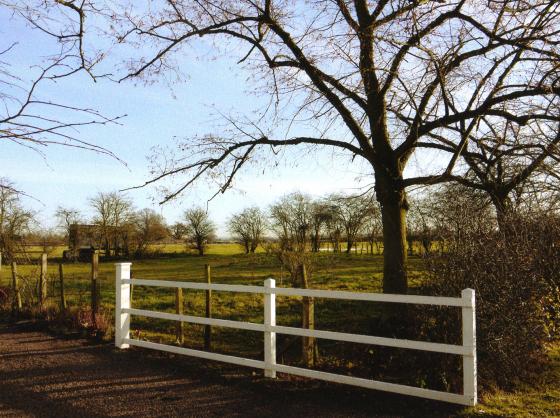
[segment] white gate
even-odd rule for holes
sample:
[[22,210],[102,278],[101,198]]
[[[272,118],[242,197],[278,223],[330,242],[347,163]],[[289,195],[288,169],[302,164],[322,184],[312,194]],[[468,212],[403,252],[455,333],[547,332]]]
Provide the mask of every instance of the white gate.
[[[276,288],[274,279],[266,279],[263,286],[252,286],[198,283],[156,280],[130,279],[130,263],[116,263],[115,345],[120,348],[127,348],[131,345],[262,369],[266,377],[275,378],[277,372],[285,373],[356,386],[471,406],[477,403],[476,345],[475,320],[475,292],[471,289],[463,289],[461,298],[408,295],[400,295],[286,288]],[[276,333],[358,343],[459,355],[463,357],[463,394],[458,394],[311,370],[276,363]],[[454,345],[345,333],[297,328],[276,325],[275,302],[275,295],[338,299],[347,300],[401,303],[458,307],[462,308],[462,345]],[[206,290],[260,294],[264,295],[264,324],[201,317],[136,309],[131,307],[130,284],[145,286]],[[264,336],[264,361],[232,356],[156,343],[130,338],[130,319],[132,315],[263,332]]]

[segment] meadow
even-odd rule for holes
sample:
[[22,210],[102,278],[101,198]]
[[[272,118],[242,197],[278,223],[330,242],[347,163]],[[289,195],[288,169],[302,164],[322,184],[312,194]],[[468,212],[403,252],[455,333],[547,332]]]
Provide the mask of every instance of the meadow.
[[[275,278],[278,287],[293,287],[289,273],[285,271],[275,255],[265,253],[262,249],[255,254],[244,255],[240,246],[236,244],[214,244],[209,246],[207,254],[203,257],[185,253],[185,245],[167,245],[159,249],[160,257],[141,260],[132,260],[132,274],[134,278],[176,280],[200,282],[205,280],[205,264],[211,265],[212,283],[262,285],[266,278]],[[381,255],[319,253],[314,257],[310,288],[376,292],[381,291],[382,262]],[[316,301],[316,318],[317,328],[342,331],[359,331],[360,324],[368,323],[368,318],[377,313],[375,304],[368,303],[335,301]],[[258,322],[262,322],[262,300],[250,294],[237,294],[213,292],[212,304],[213,316],[217,318]],[[91,290],[91,265],[87,263],[68,263],[63,264],[66,298],[70,309],[89,305]],[[259,355],[261,335],[242,336],[243,331],[214,328],[215,350],[225,352],[242,350],[246,355]],[[175,297],[173,289],[155,288],[145,288],[137,286],[133,291],[133,307],[166,312],[175,312]],[[100,260],[98,281],[101,297],[101,307],[107,317],[111,316],[114,310],[114,261]],[[134,318],[132,328],[142,330],[143,337],[164,342],[173,342],[175,323],[153,319]],[[296,298],[278,297],[278,322],[287,325],[297,325],[301,320],[301,305]],[[59,301],[58,258],[62,253],[62,247],[52,250],[48,269],[50,304],[57,305]],[[187,291],[184,296],[184,313],[194,315],[204,315],[205,307],[204,291]],[[202,344],[202,326],[185,325],[186,340],[196,348]],[[18,265],[18,274],[28,279],[32,286],[39,274],[38,263]],[[412,259],[410,265],[411,284],[420,283],[422,275],[422,263],[420,259]],[[11,279],[9,268],[4,266],[0,280],[0,284],[8,286]],[[349,322],[340,319],[351,312],[356,321]],[[255,344],[246,344],[255,338]]]

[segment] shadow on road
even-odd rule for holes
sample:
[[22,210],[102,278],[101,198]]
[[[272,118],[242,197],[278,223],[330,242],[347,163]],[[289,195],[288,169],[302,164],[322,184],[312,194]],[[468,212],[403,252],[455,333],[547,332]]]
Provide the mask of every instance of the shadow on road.
[[22,326],[0,325],[0,417],[211,417],[215,416],[262,417],[398,417],[402,416],[441,417],[453,415],[461,409],[451,405],[356,388],[308,380],[264,379],[252,370],[138,349],[118,351],[109,344],[95,344],[83,339],[58,339],[42,331]]

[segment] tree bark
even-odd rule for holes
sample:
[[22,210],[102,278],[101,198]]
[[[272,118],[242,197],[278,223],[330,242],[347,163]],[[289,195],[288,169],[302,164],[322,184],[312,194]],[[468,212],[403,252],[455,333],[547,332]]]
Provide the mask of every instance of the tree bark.
[[499,230],[503,233],[507,233],[511,226],[511,219],[513,215],[513,204],[510,198],[506,193],[492,193],[491,198],[493,204],[496,212],[497,221]]
[[320,242],[319,233],[315,231],[312,238],[312,252],[319,252],[320,244]]
[[383,292],[387,293],[406,294],[408,289],[407,273],[406,269],[407,261],[406,242],[407,244],[406,221],[406,215],[408,207],[404,187],[397,181],[389,181],[385,178],[379,178],[382,176],[376,176],[376,186],[377,198],[381,206],[384,252],[383,251],[384,261]]
[[349,254],[351,253],[351,250],[354,244],[353,240],[347,240],[347,246],[346,253]]

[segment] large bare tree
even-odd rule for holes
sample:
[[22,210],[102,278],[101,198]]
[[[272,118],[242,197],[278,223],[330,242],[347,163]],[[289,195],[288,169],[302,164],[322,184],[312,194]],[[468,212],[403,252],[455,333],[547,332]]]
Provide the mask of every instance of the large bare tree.
[[[557,120],[558,116],[549,111],[559,96],[558,69],[560,34],[560,3],[555,0],[451,0],[447,1],[373,0],[319,0],[297,1],[265,0],[171,0],[144,7],[136,3],[112,2],[111,24],[116,28],[119,44],[142,45],[142,50],[131,48],[128,70],[123,79],[159,75],[168,70],[188,71],[187,65],[177,60],[182,52],[197,44],[199,51],[227,52],[253,72],[257,89],[271,98],[270,107],[262,111],[276,117],[276,129],[269,128],[262,113],[257,120],[230,119],[232,131],[194,138],[180,147],[187,152],[165,166],[149,183],[177,174],[186,174],[185,181],[165,197],[171,199],[205,175],[222,175],[219,191],[223,192],[230,187],[235,176],[248,162],[261,160],[262,152],[298,145],[334,147],[344,151],[350,159],[364,159],[371,168],[382,216],[384,248],[384,292],[407,292],[406,237],[407,187],[461,179],[464,169],[457,163],[466,148],[488,122],[528,125],[540,120]],[[426,152],[435,149],[439,152],[437,160],[424,158]],[[417,169],[405,171],[411,161],[417,161]],[[214,42],[198,43],[201,38]]]

